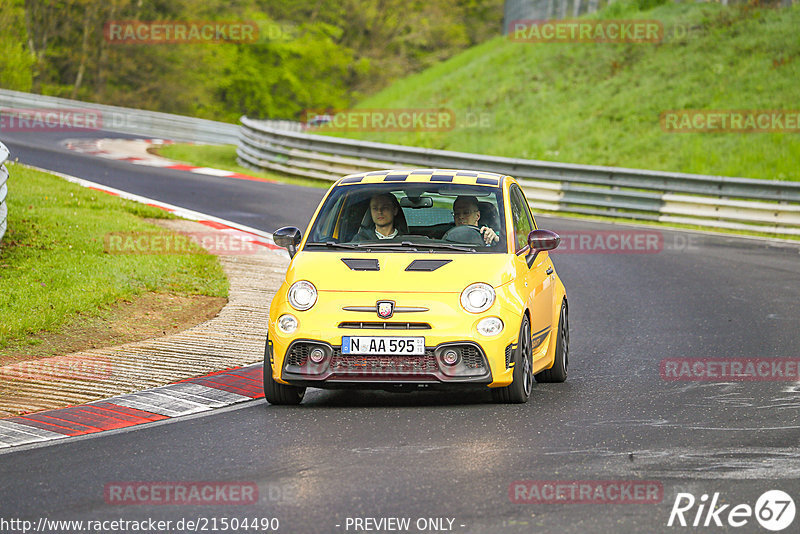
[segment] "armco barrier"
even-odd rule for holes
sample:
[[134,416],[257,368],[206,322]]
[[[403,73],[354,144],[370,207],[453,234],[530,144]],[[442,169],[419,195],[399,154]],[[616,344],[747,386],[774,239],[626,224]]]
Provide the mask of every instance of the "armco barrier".
[[250,167],[333,181],[346,174],[389,168],[413,167],[481,170],[512,175],[520,182],[532,207],[541,211],[554,211],[622,218],[686,224],[709,228],[721,228],[779,234],[800,235],[800,183],[730,177],[697,175],[633,169],[569,164],[464,153],[354,140],[278,130],[266,122],[243,117],[237,154],[240,163]]
[[[82,110],[95,112],[99,117],[98,128],[102,130],[180,141],[223,144],[237,144],[239,125],[172,114],[97,104],[61,98],[0,89],[0,112],[12,113],[16,110],[50,109],[55,110]],[[271,126],[278,129],[301,129],[301,124],[289,121],[268,121]]]
[[7,218],[8,212],[6,200],[8,189],[7,181],[9,174],[5,164],[9,157],[9,152],[5,145],[0,141],[0,241],[5,233],[7,226]]

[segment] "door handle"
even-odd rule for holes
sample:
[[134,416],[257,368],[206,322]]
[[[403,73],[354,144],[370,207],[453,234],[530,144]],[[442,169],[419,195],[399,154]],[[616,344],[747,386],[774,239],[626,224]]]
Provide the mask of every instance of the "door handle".
[[546,274],[549,275],[553,273],[554,271],[552,266],[546,270]]

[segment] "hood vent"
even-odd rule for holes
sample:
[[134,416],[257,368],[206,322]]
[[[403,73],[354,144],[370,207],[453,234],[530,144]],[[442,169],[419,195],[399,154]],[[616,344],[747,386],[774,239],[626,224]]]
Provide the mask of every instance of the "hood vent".
[[434,271],[452,261],[451,259],[419,259],[413,261],[404,271],[418,271],[429,272]]
[[377,259],[351,258],[342,258],[341,261],[347,265],[351,270],[358,271],[380,271],[379,263]]

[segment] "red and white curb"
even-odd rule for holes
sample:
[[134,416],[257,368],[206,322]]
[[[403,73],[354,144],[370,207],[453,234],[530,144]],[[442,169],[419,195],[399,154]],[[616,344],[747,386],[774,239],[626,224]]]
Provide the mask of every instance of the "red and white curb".
[[[210,410],[263,397],[263,376],[262,363],[252,365],[189,379],[165,386],[97,401],[82,405],[0,419],[0,449],[129,427]],[[31,166],[23,166],[52,174],[84,187],[162,209],[183,218],[189,219],[226,233],[236,234],[239,238],[253,242],[280,254],[289,256],[287,252],[273,243],[272,234],[236,223],[123,191],[76,177]]]
[[81,405],[46,411],[28,415],[0,419],[0,449],[97,433],[105,431],[119,429],[211,410],[263,397],[263,373],[261,363],[215,373],[144,391],[114,397]]
[[278,183],[277,181],[225,170],[206,167],[199,167],[171,160],[148,152],[149,148],[173,143],[173,141],[157,139],[128,139],[109,138],[105,139],[68,139],[61,142],[67,149],[111,160],[124,161],[134,164],[185,171],[203,175],[273,183]]

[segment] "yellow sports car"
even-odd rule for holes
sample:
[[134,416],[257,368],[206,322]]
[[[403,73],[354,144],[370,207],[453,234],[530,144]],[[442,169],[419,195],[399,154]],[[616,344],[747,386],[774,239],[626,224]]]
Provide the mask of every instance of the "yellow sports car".
[[568,307],[565,289],[547,251],[559,246],[559,235],[537,228],[522,189],[512,177],[483,171],[429,170],[378,171],[351,175],[336,181],[318,207],[304,237],[299,229],[286,226],[273,233],[275,244],[287,248],[292,259],[283,282],[271,304],[264,367],[264,393],[271,404],[299,404],[307,388],[374,388],[403,391],[437,387],[489,387],[498,402],[525,403],[530,395],[534,378],[540,382],[561,382],[566,380],[569,350]]

